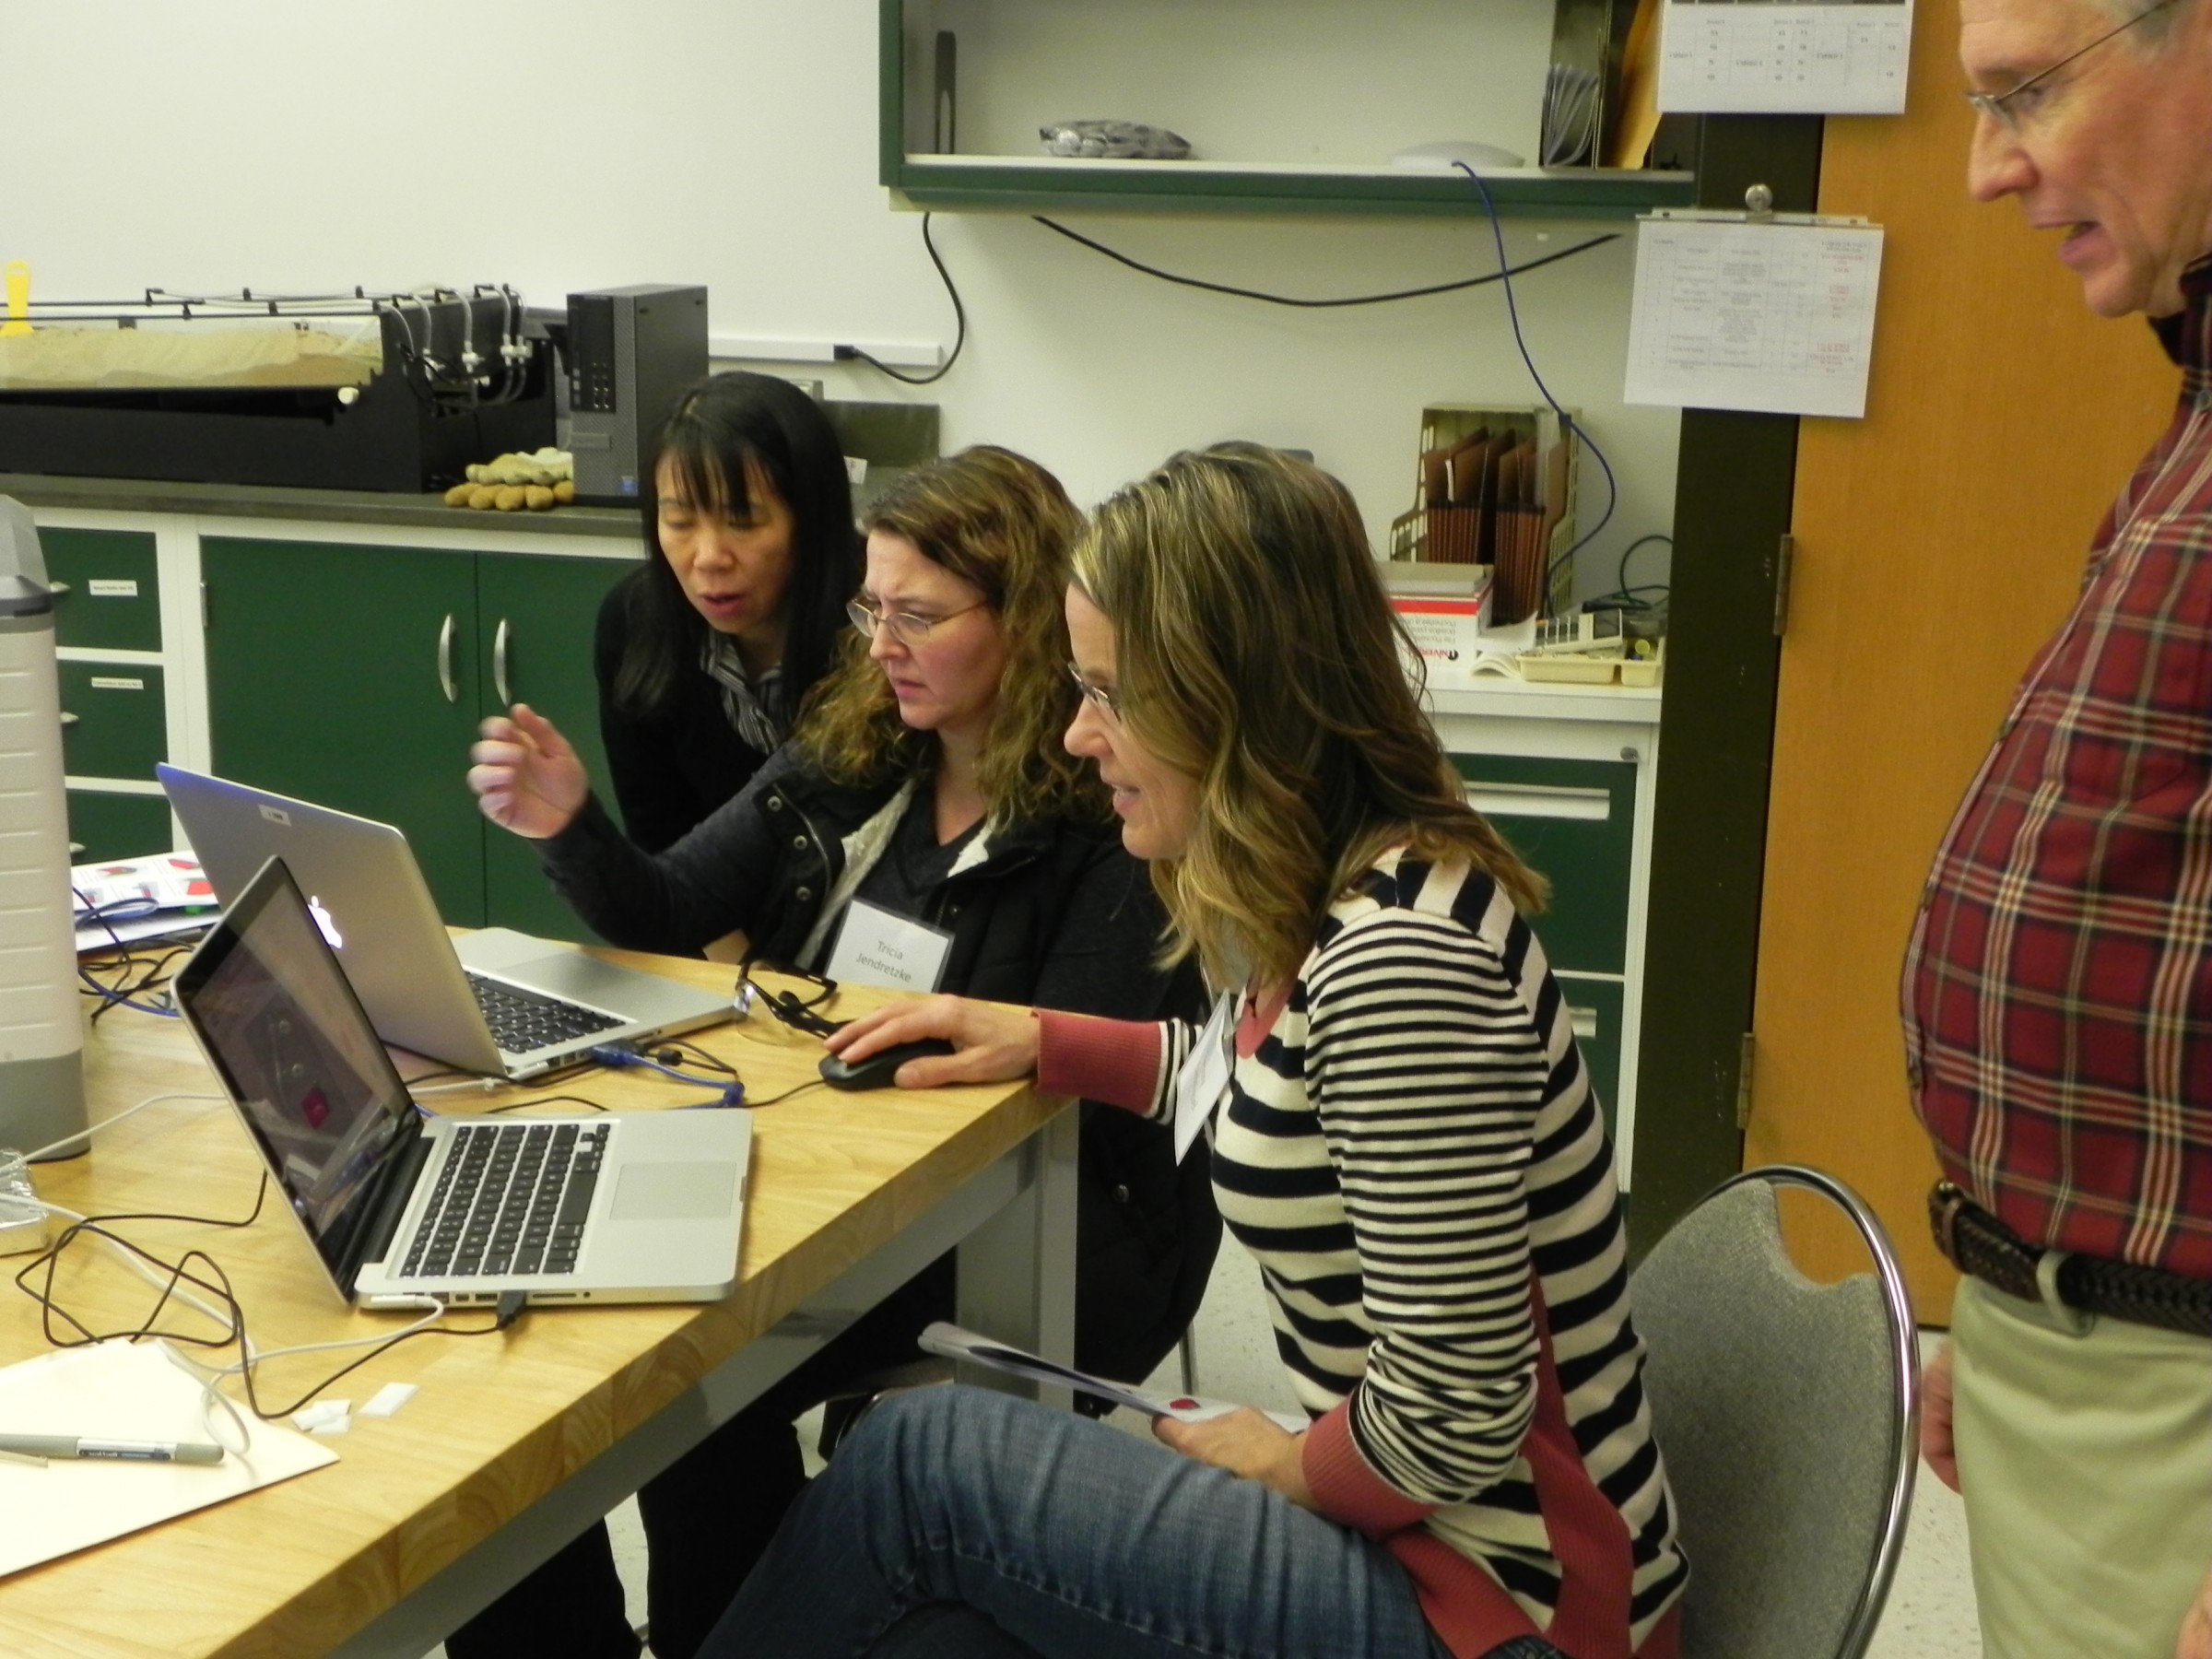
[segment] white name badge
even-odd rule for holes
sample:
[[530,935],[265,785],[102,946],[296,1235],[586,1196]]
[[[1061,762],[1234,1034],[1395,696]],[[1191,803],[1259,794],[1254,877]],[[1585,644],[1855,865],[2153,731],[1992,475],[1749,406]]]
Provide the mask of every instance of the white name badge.
[[950,933],[856,899],[848,906],[827,967],[827,975],[837,982],[924,994],[937,989],[952,937]]
[[1235,1015],[1239,998],[1232,993],[1224,993],[1177,1076],[1175,1086],[1174,1148],[1177,1163],[1182,1160],[1214,1111],[1231,1077]]

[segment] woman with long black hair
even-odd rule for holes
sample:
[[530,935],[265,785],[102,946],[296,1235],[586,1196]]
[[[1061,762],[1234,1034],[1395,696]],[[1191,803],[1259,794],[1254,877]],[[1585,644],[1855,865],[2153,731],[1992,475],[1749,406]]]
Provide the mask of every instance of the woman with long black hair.
[[845,621],[844,605],[861,579],[861,548],[840,440],[818,403],[791,382],[771,376],[731,371],[703,379],[679,399],[659,438],[641,506],[646,560],[610,589],[598,616],[594,653],[602,732],[614,796],[629,837],[649,853],[669,845],[739,791],[790,731],[806,693],[829,672]]

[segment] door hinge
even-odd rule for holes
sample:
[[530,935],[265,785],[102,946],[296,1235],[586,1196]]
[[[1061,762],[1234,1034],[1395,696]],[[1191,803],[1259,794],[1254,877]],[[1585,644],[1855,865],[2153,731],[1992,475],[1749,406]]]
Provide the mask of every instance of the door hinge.
[[1785,533],[1779,537],[1775,568],[1775,592],[1772,633],[1778,639],[1785,634],[1795,547],[1794,535]]
[[1741,1036],[1735,1112],[1735,1124],[1739,1131],[1747,1129],[1751,1116],[1755,1044],[1755,1036],[1747,1031]]

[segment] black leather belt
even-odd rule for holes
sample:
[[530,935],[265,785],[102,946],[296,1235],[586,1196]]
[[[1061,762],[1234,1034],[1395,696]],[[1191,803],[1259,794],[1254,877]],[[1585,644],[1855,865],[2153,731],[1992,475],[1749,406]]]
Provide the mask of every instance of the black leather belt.
[[1948,1182],[1938,1182],[1929,1196],[1931,1220],[1937,1247],[1958,1269],[2018,1299],[2049,1303],[2053,1297],[2066,1309],[2212,1338],[2212,1281],[2113,1260],[2034,1247]]

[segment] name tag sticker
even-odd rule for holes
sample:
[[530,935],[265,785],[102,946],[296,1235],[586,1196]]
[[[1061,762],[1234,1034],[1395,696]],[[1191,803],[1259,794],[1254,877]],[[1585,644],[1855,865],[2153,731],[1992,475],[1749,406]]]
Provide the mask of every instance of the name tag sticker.
[[88,596],[134,598],[138,596],[138,582],[134,579],[91,579],[87,582]]
[[147,688],[144,678],[135,677],[106,677],[94,676],[89,678],[89,685],[92,688],[102,689],[141,691]]
[[1230,1079],[1234,1012],[1239,999],[1234,993],[1224,993],[1177,1076],[1175,1086],[1174,1147],[1176,1161],[1181,1163],[1215,1110]]
[[936,990],[952,939],[950,933],[856,899],[848,907],[825,971],[836,981],[920,994]]

